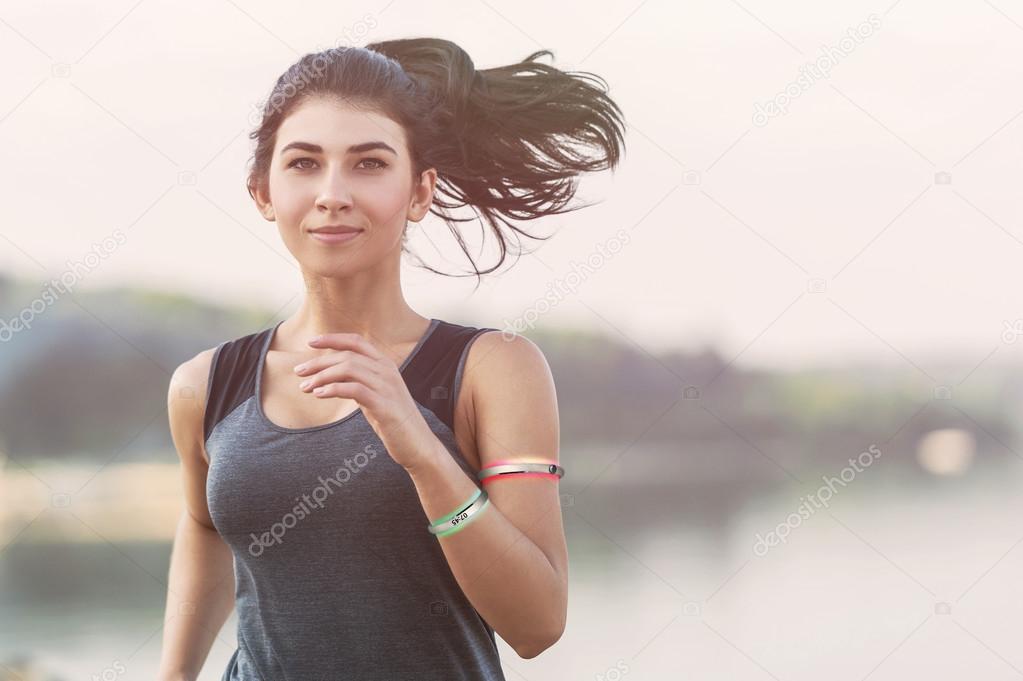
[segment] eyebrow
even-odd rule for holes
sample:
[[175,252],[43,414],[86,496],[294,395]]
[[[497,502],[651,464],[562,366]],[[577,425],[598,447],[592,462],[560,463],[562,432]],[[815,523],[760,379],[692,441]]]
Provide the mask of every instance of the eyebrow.
[[[355,154],[376,149],[388,151],[398,157],[398,153],[389,145],[381,141],[371,141],[353,145],[348,147],[347,154]],[[280,153],[282,154],[290,149],[298,149],[313,153],[323,153],[323,148],[319,145],[300,141],[296,141],[288,144],[282,148]]]

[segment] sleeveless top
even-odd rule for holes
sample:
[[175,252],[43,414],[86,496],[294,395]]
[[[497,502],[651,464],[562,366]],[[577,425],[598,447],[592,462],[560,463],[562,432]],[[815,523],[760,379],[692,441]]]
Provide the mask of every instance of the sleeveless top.
[[[206,488],[208,507],[216,530],[232,551],[236,584],[237,646],[221,681],[457,681],[504,680],[493,629],[472,606],[452,574],[437,537],[426,531],[429,522],[410,476],[389,454],[359,409],[331,424],[292,429],[271,423],[263,411],[260,399],[264,360],[278,325],[218,345],[212,360],[204,421],[204,440],[210,463]],[[466,474],[476,481],[476,471],[464,458],[454,438],[454,411],[469,345],[488,328],[467,327],[434,319],[399,370],[428,425]]]

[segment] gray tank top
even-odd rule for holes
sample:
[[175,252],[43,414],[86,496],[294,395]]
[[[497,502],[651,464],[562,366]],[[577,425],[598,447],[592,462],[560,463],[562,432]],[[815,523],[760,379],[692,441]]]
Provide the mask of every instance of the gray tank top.
[[[449,568],[437,537],[427,532],[428,519],[409,475],[390,456],[360,410],[328,425],[290,429],[269,422],[261,407],[260,386],[265,356],[278,325],[218,345],[212,359],[203,434],[210,461],[206,491],[212,522],[233,553],[238,623],[237,646],[221,681],[413,681],[504,680],[493,629],[468,601]],[[476,472],[461,454],[453,435],[454,410],[469,345],[488,328],[466,327],[432,318],[429,328],[399,370],[427,423],[463,470],[475,481]]]

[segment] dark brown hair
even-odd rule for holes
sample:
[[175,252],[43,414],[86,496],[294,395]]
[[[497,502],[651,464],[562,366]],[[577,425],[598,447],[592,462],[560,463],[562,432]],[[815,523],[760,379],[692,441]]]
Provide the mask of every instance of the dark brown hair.
[[[578,173],[616,168],[624,148],[624,118],[618,105],[607,95],[606,81],[587,72],[564,72],[535,60],[544,55],[554,56],[548,49],[535,52],[519,63],[477,71],[470,56],[454,42],[429,37],[376,42],[363,47],[339,47],[304,55],[278,79],[264,106],[260,125],[249,135],[256,143],[247,183],[250,195],[266,182],[278,128],[291,111],[309,97],[329,97],[384,114],[403,126],[409,143],[415,181],[426,168],[435,168],[438,176],[431,213],[443,218],[478,276],[495,271],[504,262],[512,234],[542,240],[511,223],[584,208],[568,205],[576,191]],[[498,240],[501,257],[491,268],[478,269],[456,225],[482,216]],[[468,205],[477,217],[457,217],[453,211]],[[422,267],[446,275],[417,258]]]

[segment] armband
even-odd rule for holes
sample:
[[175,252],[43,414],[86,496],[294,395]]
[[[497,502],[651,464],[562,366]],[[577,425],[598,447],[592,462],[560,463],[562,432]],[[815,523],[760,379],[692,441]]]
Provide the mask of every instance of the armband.
[[564,476],[564,468],[554,463],[538,463],[525,462],[521,463],[502,463],[491,465],[479,471],[477,476],[483,484],[495,480],[513,476],[540,477],[557,480]]

